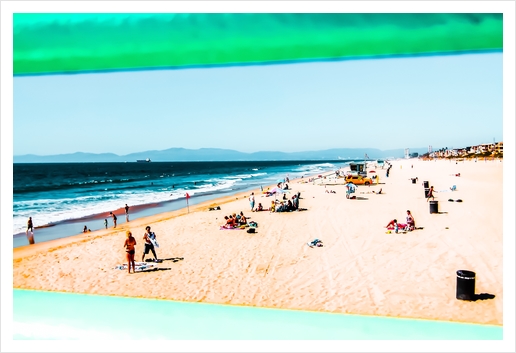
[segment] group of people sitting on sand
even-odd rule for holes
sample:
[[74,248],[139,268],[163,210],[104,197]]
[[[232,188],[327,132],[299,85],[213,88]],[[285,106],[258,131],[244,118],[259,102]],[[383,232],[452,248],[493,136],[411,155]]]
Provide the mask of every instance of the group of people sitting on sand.
[[271,202],[270,212],[288,212],[304,210],[299,207],[300,192],[296,194],[292,197],[292,201],[288,199],[284,198],[281,202],[276,200],[272,201]]
[[230,229],[234,229],[238,228],[243,229],[247,227],[258,227],[257,223],[253,221],[249,221],[248,217],[244,216],[243,212],[242,211],[238,214],[234,213],[233,214],[228,216],[224,216],[225,222],[226,223],[220,227],[223,228]]
[[225,221],[226,221],[224,225],[226,228],[236,228],[238,227],[247,225],[247,219],[244,215],[242,210],[240,214],[232,213],[234,214],[228,216],[224,216]]
[[389,230],[394,230],[396,234],[399,231],[411,231],[416,230],[414,217],[412,215],[410,210],[407,210],[406,222],[405,224],[401,223],[398,223],[397,219],[394,219],[389,222],[386,227]]

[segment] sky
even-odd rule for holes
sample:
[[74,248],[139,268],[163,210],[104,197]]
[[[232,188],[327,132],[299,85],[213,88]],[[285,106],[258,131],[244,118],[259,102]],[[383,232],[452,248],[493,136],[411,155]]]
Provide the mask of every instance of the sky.
[[207,148],[233,149],[243,152],[272,151],[292,152],[338,148],[375,148],[382,149],[463,147],[503,140],[502,53],[400,58],[353,60],[274,65],[63,75],[15,77],[13,88],[13,155],[30,154],[47,155],[80,152],[125,154],[178,147],[190,149]]

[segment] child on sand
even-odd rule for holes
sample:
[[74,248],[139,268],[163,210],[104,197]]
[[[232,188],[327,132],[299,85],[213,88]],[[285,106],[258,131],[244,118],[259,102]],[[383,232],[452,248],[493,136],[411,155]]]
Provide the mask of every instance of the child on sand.
[[434,199],[434,197],[433,192],[437,192],[435,191],[433,186],[431,186],[427,194],[427,203],[431,197],[433,201]]

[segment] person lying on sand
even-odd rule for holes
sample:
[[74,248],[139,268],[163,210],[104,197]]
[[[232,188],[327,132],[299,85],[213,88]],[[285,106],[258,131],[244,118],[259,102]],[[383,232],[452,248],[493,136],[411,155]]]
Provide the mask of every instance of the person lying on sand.
[[397,224],[397,219],[394,219],[390,221],[385,228],[390,229],[394,229],[396,224]]

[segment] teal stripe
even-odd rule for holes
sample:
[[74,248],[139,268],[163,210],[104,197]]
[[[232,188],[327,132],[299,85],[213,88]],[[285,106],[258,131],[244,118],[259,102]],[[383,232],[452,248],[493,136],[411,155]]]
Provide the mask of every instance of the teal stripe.
[[[425,320],[288,310],[213,304],[95,295],[13,289],[14,339],[128,339],[215,340],[503,340],[503,327],[499,326]],[[127,330],[130,322],[134,323],[134,330]]]
[[127,70],[144,70],[160,68],[214,67],[224,65],[242,65],[287,62],[399,56],[503,50],[503,14],[475,13],[466,14],[434,13],[389,13],[385,14],[365,13],[225,13],[101,14],[40,14],[18,13],[13,15],[13,59],[14,75],[29,75]]

